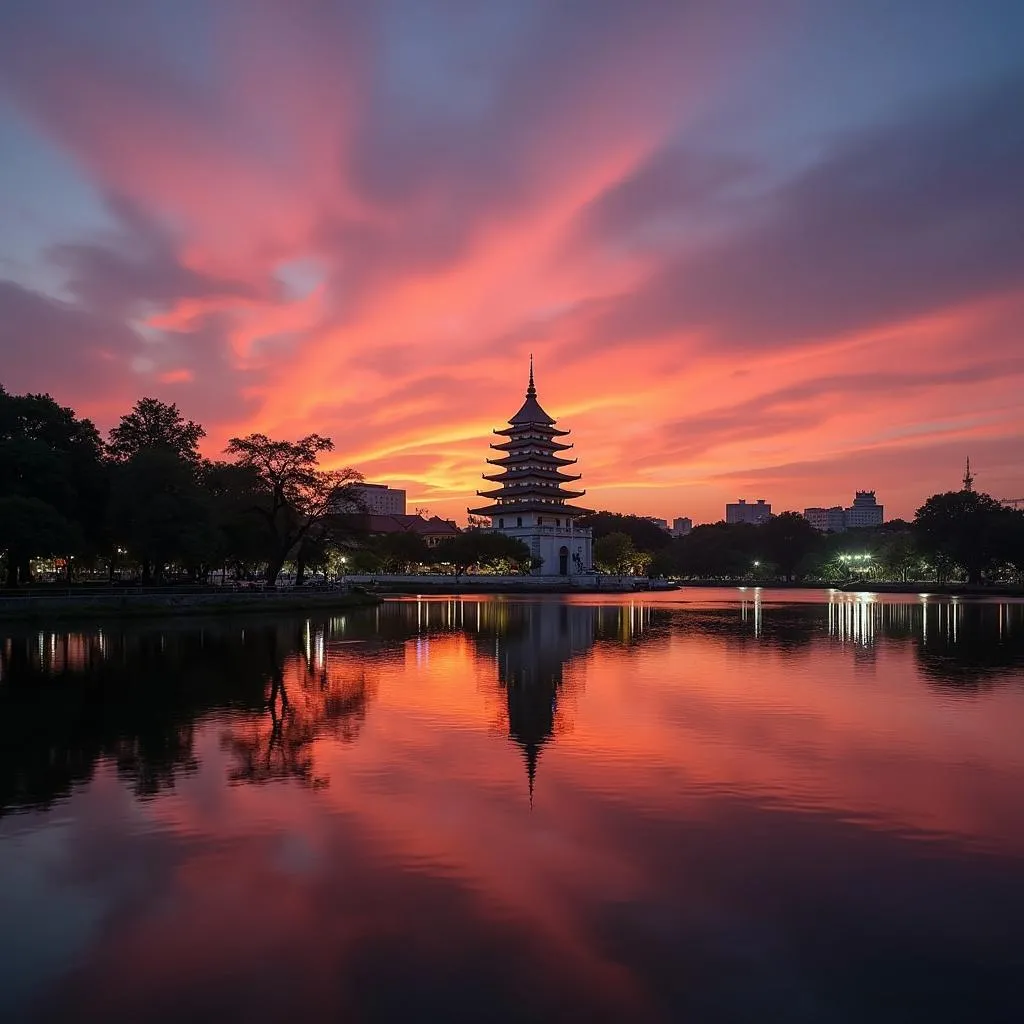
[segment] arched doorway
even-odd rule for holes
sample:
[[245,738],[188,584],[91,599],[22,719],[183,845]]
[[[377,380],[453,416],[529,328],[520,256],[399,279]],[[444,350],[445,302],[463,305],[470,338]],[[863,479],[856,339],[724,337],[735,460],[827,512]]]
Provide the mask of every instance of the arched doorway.
[[560,547],[559,554],[559,573],[562,577],[568,575],[568,566],[569,552],[567,547],[564,545]]

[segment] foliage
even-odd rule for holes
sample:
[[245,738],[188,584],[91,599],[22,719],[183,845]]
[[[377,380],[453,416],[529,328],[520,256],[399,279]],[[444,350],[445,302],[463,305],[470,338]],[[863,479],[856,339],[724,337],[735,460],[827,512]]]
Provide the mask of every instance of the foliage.
[[969,583],[980,583],[984,575],[997,569],[1001,562],[1011,561],[1020,531],[1020,514],[1007,508],[988,495],[974,491],[962,490],[933,495],[915,513],[914,530],[922,551],[948,571],[949,566],[958,566],[965,572]]
[[184,420],[176,405],[169,405],[152,398],[142,398],[110,432],[107,450],[110,463],[110,492],[109,523],[114,546],[126,545],[141,566],[143,580],[161,576],[165,563],[176,562],[185,565],[193,577],[203,574],[204,569],[219,552],[218,538],[212,523],[208,495],[201,486],[202,467],[196,445],[205,432],[197,424]]
[[219,553],[218,539],[211,517],[210,501],[200,485],[196,466],[168,447],[141,448],[126,461],[111,467],[110,523],[117,541],[131,550],[142,567],[143,580],[154,575],[159,578],[166,563],[177,562],[187,567],[193,576],[197,576]]
[[[52,539],[59,523],[74,524],[74,529],[59,528],[63,537],[61,555],[81,554],[102,541],[106,482],[102,462],[102,444],[95,427],[89,420],[76,418],[73,410],[58,405],[49,395],[10,395],[0,386],[0,473],[4,498],[19,498],[34,502],[40,520],[38,541],[31,540],[32,532],[19,529],[19,534],[0,532],[0,546],[7,551],[7,580],[10,585],[29,581],[28,559],[46,553],[34,547],[53,548],[51,541],[43,542],[44,536]],[[7,508],[12,522],[19,521],[26,504]]]
[[385,572],[408,573],[414,565],[419,565],[429,560],[429,551],[425,542],[420,535],[408,531],[383,535],[373,539],[371,546],[378,559],[380,569]]
[[143,452],[160,449],[168,451],[178,458],[194,464],[199,461],[198,443],[205,434],[205,429],[191,421],[185,421],[175,404],[167,404],[153,398],[146,397],[138,401],[131,412],[123,416],[118,424],[110,432],[107,448],[108,454],[113,461],[120,463],[126,462]]
[[469,530],[464,533],[440,544],[433,553],[435,561],[454,565],[458,574],[464,573],[471,567],[502,573],[528,573],[531,563],[530,549],[522,541],[498,532],[489,532],[477,530]]
[[747,524],[727,524],[719,523],[696,526],[690,534],[673,540],[669,546],[655,555],[652,569],[656,574],[696,578],[742,578],[749,574],[753,563],[756,559],[757,531],[764,527]]
[[635,563],[637,552],[629,535],[623,532],[613,532],[596,539],[593,546],[593,559],[596,566],[606,572],[617,574],[625,574],[631,572]]
[[333,450],[333,441],[318,434],[310,434],[295,442],[273,440],[260,432],[246,436],[231,438],[226,451],[235,458],[235,464],[254,473],[259,487],[249,508],[262,522],[267,559],[266,582],[273,587],[286,560],[313,529],[336,508],[355,500],[355,485],[363,479],[355,470],[349,468],[331,471],[319,469],[320,453]]
[[653,522],[635,515],[625,515],[604,511],[600,511],[578,518],[574,521],[578,527],[592,529],[595,542],[613,533],[625,534],[631,541],[636,550],[653,554],[669,546],[672,540],[671,535]]
[[771,518],[764,524],[754,528],[758,531],[753,535],[755,552],[759,555],[754,561],[772,563],[785,581],[792,582],[797,575],[797,570],[819,542],[821,536],[808,521],[796,512],[785,512]]
[[19,568],[32,556],[65,554],[79,546],[80,537],[76,526],[65,518],[51,505],[36,498],[15,495],[0,498],[0,535],[6,551],[7,582],[9,586],[17,585]]

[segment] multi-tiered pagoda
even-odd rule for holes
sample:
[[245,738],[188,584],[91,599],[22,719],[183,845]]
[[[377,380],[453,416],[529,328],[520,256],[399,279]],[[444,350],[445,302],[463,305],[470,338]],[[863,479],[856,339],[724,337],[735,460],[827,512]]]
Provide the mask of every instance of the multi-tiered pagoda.
[[575,517],[587,515],[592,510],[568,503],[584,495],[585,491],[569,490],[564,486],[580,479],[579,475],[564,472],[577,461],[560,455],[574,446],[555,439],[567,437],[570,432],[555,428],[555,422],[538,403],[531,355],[528,387],[523,405],[510,420],[507,428],[493,431],[502,440],[490,446],[502,455],[487,462],[500,470],[483,477],[499,486],[492,490],[477,492],[482,497],[492,499],[492,504],[469,510],[471,514],[490,517],[493,529],[524,541],[539,564],[534,574],[568,576],[592,573],[592,531],[574,526]]

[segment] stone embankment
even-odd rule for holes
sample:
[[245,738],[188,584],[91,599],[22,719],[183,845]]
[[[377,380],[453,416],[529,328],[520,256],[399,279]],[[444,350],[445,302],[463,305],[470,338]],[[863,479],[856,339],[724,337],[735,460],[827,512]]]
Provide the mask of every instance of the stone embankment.
[[49,620],[69,617],[107,615],[122,617],[156,615],[209,614],[260,611],[294,611],[356,607],[377,604],[380,598],[359,587],[347,585],[327,588],[225,590],[219,587],[203,588],[93,588],[89,587],[53,588],[0,595],[0,620]]
[[378,574],[374,575],[352,575],[345,578],[348,583],[363,587],[372,592],[396,594],[413,594],[518,593],[523,594],[564,593],[626,593],[653,588],[650,580],[641,577],[594,574],[583,574],[563,577],[515,575],[467,574],[459,576],[448,574]]

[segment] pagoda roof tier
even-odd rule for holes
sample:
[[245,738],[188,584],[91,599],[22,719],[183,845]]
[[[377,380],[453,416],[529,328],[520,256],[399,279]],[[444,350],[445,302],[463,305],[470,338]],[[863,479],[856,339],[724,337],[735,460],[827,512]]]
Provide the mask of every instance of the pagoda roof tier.
[[497,435],[509,437],[524,437],[532,431],[546,436],[547,440],[555,436],[567,436],[571,431],[558,429],[550,425],[539,422],[535,423],[519,423],[503,429],[496,429],[492,432]]
[[534,467],[507,469],[501,473],[489,474],[482,474],[483,479],[496,482],[526,479],[535,479],[556,482],[569,482],[580,479],[580,475],[566,474],[546,467],[540,468]]
[[[520,462],[524,459],[542,459],[550,463],[556,463],[560,466],[571,466],[577,459],[563,459],[560,455],[556,455],[552,452],[540,452],[532,451],[526,447],[519,449],[510,449],[504,444],[495,444],[491,446],[497,451],[502,453],[501,458],[485,460],[494,466],[503,466],[507,463],[514,462]],[[560,444],[561,450],[570,449],[571,444]]]
[[582,497],[587,492],[566,490],[559,487],[546,486],[542,484],[527,484],[516,487],[504,487],[489,491],[477,491],[478,496],[492,498],[507,498],[513,501],[517,501],[521,498],[536,497],[552,501]]
[[510,455],[520,455],[531,450],[542,449],[553,456],[555,452],[568,452],[572,444],[561,444],[557,441],[547,440],[540,440],[536,437],[516,437],[511,440],[504,441],[500,444],[493,444],[489,446],[496,452],[504,452]]
[[479,508],[466,510],[471,514],[492,517],[529,512],[545,515],[578,516],[592,515],[594,510],[572,505],[566,505],[530,500],[521,502],[498,504],[494,504]]

